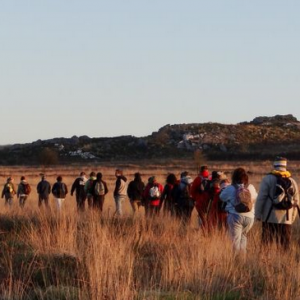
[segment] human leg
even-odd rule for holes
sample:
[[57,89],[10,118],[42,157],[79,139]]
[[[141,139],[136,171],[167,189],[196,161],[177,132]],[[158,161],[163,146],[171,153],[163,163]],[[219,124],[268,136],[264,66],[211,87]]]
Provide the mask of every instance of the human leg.
[[240,221],[239,215],[235,214],[229,214],[227,218],[228,228],[229,234],[232,241],[233,249],[236,251],[240,251],[241,249],[241,239],[243,228],[243,227]]

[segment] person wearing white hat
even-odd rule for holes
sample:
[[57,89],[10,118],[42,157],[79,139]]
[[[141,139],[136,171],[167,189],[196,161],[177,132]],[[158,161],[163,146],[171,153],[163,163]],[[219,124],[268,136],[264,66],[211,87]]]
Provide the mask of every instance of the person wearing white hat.
[[255,218],[262,222],[262,244],[266,246],[273,242],[275,242],[280,245],[285,249],[289,248],[291,240],[292,225],[294,222],[296,217],[299,212],[299,195],[298,186],[294,179],[291,177],[291,173],[287,169],[287,159],[283,157],[276,157],[273,164],[274,169],[262,179],[255,208]]

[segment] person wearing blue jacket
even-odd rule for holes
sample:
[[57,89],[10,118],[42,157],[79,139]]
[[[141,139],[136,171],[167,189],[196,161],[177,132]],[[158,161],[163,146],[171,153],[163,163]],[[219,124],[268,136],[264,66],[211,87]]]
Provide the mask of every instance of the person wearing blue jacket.
[[[232,177],[232,183],[227,187],[220,193],[220,199],[226,203],[227,219],[229,234],[231,238],[233,245],[233,249],[238,252],[239,251],[245,251],[247,246],[247,234],[253,226],[254,222],[254,204],[257,197],[257,193],[255,187],[251,184],[249,184],[249,178],[244,168],[238,168],[233,171]],[[248,207],[243,212],[240,208],[241,203],[237,199],[238,194],[240,190],[249,197],[248,203]]]

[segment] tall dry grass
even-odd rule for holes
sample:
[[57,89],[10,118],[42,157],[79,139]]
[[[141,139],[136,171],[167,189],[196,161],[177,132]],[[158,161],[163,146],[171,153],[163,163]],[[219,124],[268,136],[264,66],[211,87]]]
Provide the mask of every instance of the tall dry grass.
[[[129,203],[125,203],[125,214],[123,218],[113,218],[114,205],[111,193],[114,185],[113,167],[100,168],[109,185],[110,193],[106,199],[104,212],[101,217],[97,212],[88,211],[78,214],[75,205],[75,199],[68,196],[62,212],[58,214],[53,205],[51,212],[38,209],[36,195],[33,191],[24,210],[19,209],[16,201],[10,210],[1,203],[0,230],[0,294],[3,299],[300,299],[299,232],[298,220],[294,227],[292,248],[287,254],[274,246],[263,251],[260,246],[260,224],[256,223],[249,235],[247,256],[234,255],[226,232],[216,230],[206,235],[198,227],[195,211],[191,223],[186,226],[168,216],[161,216],[155,219],[146,220],[142,211],[132,218]],[[3,179],[9,174],[17,178],[24,173],[34,188],[37,183],[40,170],[16,168],[13,172],[9,169],[1,169]],[[63,174],[66,183],[70,185],[80,170],[71,167],[62,169],[56,168],[47,170],[49,180],[53,182],[58,173]],[[151,168],[141,170],[145,178],[155,173],[162,183],[167,172],[171,170],[179,174],[183,166],[169,168]],[[251,172],[251,180],[257,188],[262,176],[268,169],[258,165],[246,166]],[[214,168],[231,172],[236,165],[215,164]],[[131,166],[124,171],[131,178],[134,172],[140,169],[136,166]],[[296,164],[293,171],[297,180],[298,167]]]

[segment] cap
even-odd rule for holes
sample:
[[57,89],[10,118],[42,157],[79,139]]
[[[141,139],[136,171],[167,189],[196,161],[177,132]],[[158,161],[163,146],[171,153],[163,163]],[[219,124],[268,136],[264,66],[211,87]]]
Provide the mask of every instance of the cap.
[[275,170],[280,171],[286,171],[287,165],[287,159],[283,157],[277,156],[275,159],[274,163],[273,164]]

